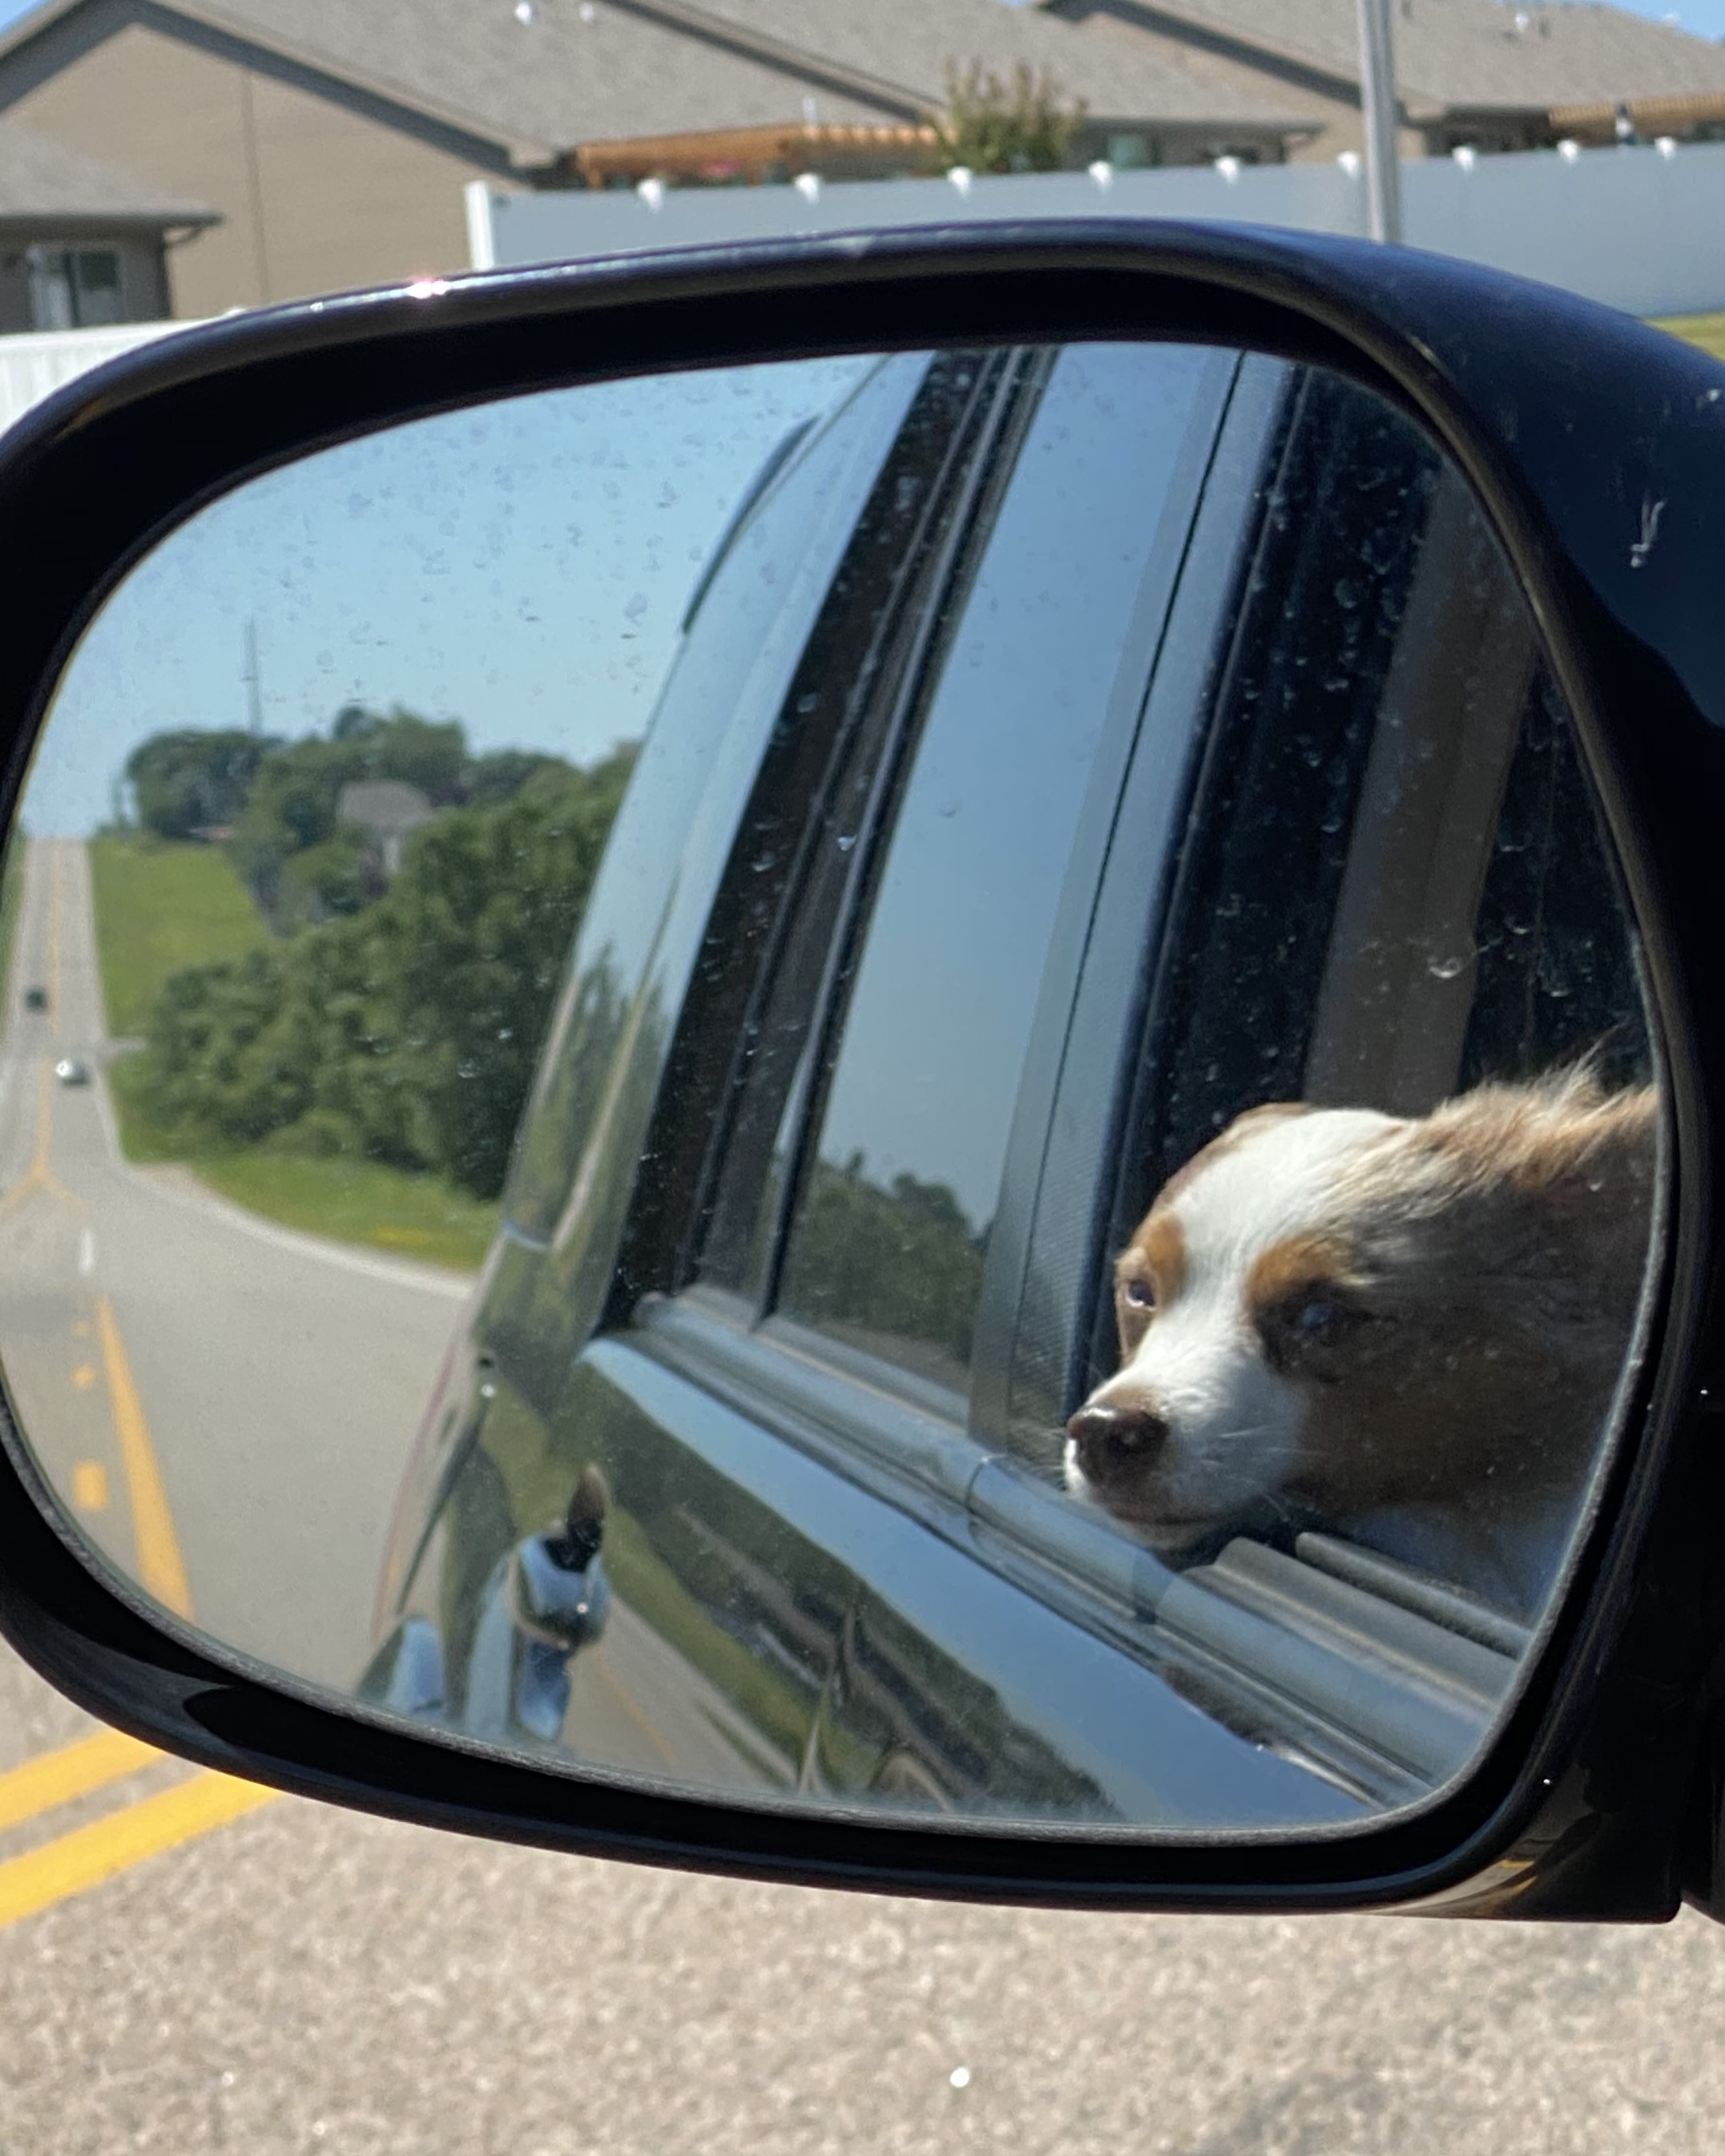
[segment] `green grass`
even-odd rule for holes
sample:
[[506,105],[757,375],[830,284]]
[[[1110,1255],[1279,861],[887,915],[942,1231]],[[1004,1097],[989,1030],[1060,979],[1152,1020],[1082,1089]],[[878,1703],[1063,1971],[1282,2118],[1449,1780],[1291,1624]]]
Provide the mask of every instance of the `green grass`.
[[115,1057],[106,1066],[106,1081],[119,1128],[122,1150],[128,1161],[146,1163],[184,1158],[186,1148],[157,1125],[142,1095],[143,1057],[135,1053]]
[[1725,311],[1655,320],[1651,324],[1725,361]]
[[140,1095],[142,1057],[126,1055],[110,1062],[106,1074],[126,1158],[137,1163],[181,1160],[216,1191],[243,1207],[291,1228],[460,1270],[478,1270],[497,1228],[501,1207],[454,1189],[436,1176],[406,1173],[374,1162],[344,1158],[316,1158],[254,1148],[221,1152],[193,1152],[155,1122]]
[[119,1039],[143,1032],[156,996],[169,974],[185,968],[237,958],[269,940],[269,932],[227,857],[214,847],[106,838],[90,844],[97,947],[110,1034]]
[[198,1158],[190,1163],[206,1183],[235,1203],[286,1225],[458,1270],[478,1269],[498,1225],[500,1207],[455,1191],[436,1177],[408,1173],[367,1160],[300,1157],[254,1150]]

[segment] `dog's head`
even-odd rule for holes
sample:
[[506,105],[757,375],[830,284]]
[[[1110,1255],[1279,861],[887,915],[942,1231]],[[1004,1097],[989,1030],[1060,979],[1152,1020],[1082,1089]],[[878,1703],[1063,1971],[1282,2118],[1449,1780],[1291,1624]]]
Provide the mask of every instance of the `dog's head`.
[[1627,1342],[1646,1244],[1654,1167],[1655,1099],[1651,1088],[1607,1096],[1582,1072],[1530,1085],[1484,1086],[1417,1119],[1279,1104],[1246,1113],[1169,1181],[1117,1261],[1114,1282],[1121,1366],[1070,1420],[1068,1486],[1174,1548],[1219,1526],[1262,1523],[1271,1516],[1339,1522],[1393,1505],[1476,1502],[1482,1488],[1512,1506],[1570,1490],[1596,1441]]

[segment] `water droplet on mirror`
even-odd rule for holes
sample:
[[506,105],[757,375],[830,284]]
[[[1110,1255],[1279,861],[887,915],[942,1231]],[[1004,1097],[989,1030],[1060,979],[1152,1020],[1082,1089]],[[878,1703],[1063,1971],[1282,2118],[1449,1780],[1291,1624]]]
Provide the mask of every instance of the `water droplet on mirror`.
[[1440,980],[1450,980],[1458,978],[1465,968],[1466,960],[1459,957],[1449,957],[1429,962],[1428,970],[1431,976]]
[[853,833],[838,834],[835,842],[839,851],[842,854],[847,854],[854,848],[856,842],[856,834]]

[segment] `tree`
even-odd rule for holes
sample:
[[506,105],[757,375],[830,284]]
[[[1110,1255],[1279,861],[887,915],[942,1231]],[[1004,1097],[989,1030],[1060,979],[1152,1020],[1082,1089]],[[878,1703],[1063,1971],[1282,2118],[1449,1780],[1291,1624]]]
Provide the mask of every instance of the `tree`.
[[459,721],[431,722],[398,707],[386,714],[348,706],[337,715],[327,739],[314,735],[281,748],[260,770],[235,820],[229,855],[261,909],[278,929],[285,931],[333,911],[347,911],[377,896],[382,884],[367,887],[345,842],[289,872],[295,857],[337,841],[338,805],[342,788],[358,781],[394,778],[416,786],[435,808],[458,804],[465,797],[470,768],[464,730]]
[[131,787],[138,824],[157,837],[171,840],[197,840],[233,823],[240,812],[260,767],[282,745],[275,739],[244,732],[183,730],[152,736],[131,752],[123,770]]
[[465,799],[469,805],[495,805],[514,797],[528,781],[545,772],[567,771],[568,767],[560,758],[542,752],[503,749],[476,757],[468,765],[465,782]]
[[965,167],[978,172],[999,173],[1059,170],[1062,166],[1086,110],[1081,100],[1064,106],[1051,77],[1019,62],[1009,83],[977,60],[963,69],[950,64],[947,72],[947,104],[933,119],[941,168]]
[[[197,968],[169,978],[152,1015],[141,1081],[151,1111],[163,1127],[192,1144],[270,1144],[317,1152],[350,1152],[411,1170],[434,1169],[480,1197],[497,1195],[572,939],[634,759],[624,748],[585,772],[552,760],[501,803],[451,809],[413,835],[394,883],[365,909],[308,927],[234,965]],[[320,758],[302,757],[302,785],[275,788],[282,817],[326,772]],[[298,744],[280,760],[290,765],[302,748],[341,755],[353,748],[349,739]],[[290,871],[327,849],[326,840],[289,860]]]

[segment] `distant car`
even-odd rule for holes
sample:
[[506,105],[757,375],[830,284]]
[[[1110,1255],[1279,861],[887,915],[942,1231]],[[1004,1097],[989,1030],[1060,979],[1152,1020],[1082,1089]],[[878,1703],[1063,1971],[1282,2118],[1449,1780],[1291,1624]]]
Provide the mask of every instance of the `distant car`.
[[31,986],[26,989],[23,1000],[25,1008],[32,1011],[45,1011],[48,1007],[48,998],[46,989],[40,986]]
[[62,1086],[86,1086],[90,1082],[91,1072],[89,1064],[82,1060],[68,1058],[60,1060],[54,1066],[54,1076]]

